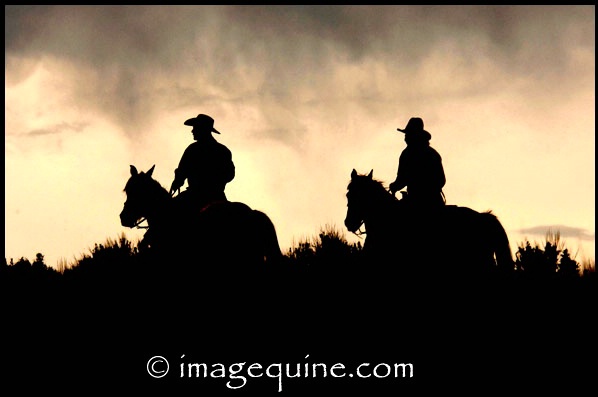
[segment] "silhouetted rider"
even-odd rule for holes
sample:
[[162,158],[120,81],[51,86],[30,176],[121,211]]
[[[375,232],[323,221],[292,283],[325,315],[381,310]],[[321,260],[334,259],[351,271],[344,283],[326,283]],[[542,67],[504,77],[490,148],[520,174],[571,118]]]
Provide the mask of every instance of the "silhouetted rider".
[[230,150],[224,145],[216,141],[211,132],[221,134],[214,127],[214,119],[204,114],[200,114],[185,121],[183,125],[192,126],[192,132],[195,142],[189,145],[183,154],[178,167],[175,171],[175,176],[170,189],[171,194],[180,189],[186,179],[189,187],[175,198],[188,209],[193,208],[201,209],[211,202],[218,201],[228,201],[224,191],[227,183],[233,180],[235,173],[235,168]]
[[445,202],[442,190],[446,181],[441,155],[430,145],[431,134],[424,129],[424,124],[421,118],[414,117],[409,120],[405,129],[396,128],[397,130],[404,133],[407,146],[400,155],[396,180],[389,185],[390,190],[393,194],[406,187],[409,202],[417,207],[436,208],[443,206]]

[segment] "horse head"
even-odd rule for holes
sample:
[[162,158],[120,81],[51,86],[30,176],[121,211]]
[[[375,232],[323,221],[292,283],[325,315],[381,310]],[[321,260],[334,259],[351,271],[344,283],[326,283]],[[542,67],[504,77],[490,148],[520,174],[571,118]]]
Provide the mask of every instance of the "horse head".
[[121,225],[132,228],[137,226],[146,218],[155,212],[155,207],[158,199],[164,197],[164,193],[168,194],[152,176],[155,166],[154,164],[147,172],[139,172],[134,165],[130,165],[130,177],[125,186],[124,191],[127,197],[120,215]]
[[387,191],[382,182],[373,178],[373,169],[367,174],[358,174],[354,168],[351,173],[351,180],[347,188],[347,214],[344,222],[346,227],[350,232],[355,233],[364,225],[373,213],[383,211],[388,208],[389,203],[396,202],[396,199]]

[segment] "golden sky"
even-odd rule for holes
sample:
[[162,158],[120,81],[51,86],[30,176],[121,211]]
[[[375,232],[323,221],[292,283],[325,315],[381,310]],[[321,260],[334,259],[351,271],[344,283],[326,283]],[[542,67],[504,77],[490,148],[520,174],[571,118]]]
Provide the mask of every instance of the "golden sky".
[[594,259],[595,221],[595,6],[399,6],[5,6],[5,258],[33,258],[40,251],[52,267],[63,259],[71,263],[95,245],[124,233],[135,241],[144,231],[123,228],[118,217],[125,199],[123,190],[131,164],[144,171],[155,165],[154,177],[168,189],[183,151],[194,140],[184,121],[201,113],[212,115],[221,134],[215,137],[232,151],[237,174],[226,190],[229,199],[246,203],[267,213],[276,224],[282,251],[330,225],[345,233],[346,189],[352,168],[363,174],[373,169],[375,177],[388,183],[394,180],[399,155],[405,144],[396,127],[404,128],[410,117],[421,117],[432,137],[431,145],[442,155],[447,181],[444,191],[448,202],[482,211],[491,209],[506,227],[513,251],[524,240],[543,242],[549,229],[559,231],[565,244],[579,260]]

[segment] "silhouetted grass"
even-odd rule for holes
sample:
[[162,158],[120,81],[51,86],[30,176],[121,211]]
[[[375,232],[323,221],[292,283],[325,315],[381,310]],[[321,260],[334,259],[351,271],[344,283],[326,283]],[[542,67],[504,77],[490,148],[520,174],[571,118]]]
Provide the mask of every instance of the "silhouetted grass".
[[[38,253],[33,263],[23,257],[16,261],[12,259],[0,267],[0,277],[15,282],[40,282],[45,279],[54,280],[61,278],[69,280],[101,278],[105,281],[127,274],[130,276],[136,272],[142,272],[148,267],[152,252],[140,253],[137,243],[130,242],[123,233],[115,239],[108,238],[104,243],[96,244],[86,254],[82,254],[74,263],[68,264],[64,260],[58,269],[45,265],[43,254]],[[324,272],[328,271],[339,272],[359,269],[366,272],[369,264],[365,263],[361,242],[348,243],[343,231],[332,225],[325,225],[316,236],[303,238],[287,250],[282,266],[316,272]],[[559,233],[548,230],[544,243],[526,241],[519,243],[515,258],[515,274],[526,279],[563,279],[594,277],[595,268],[591,262],[580,264],[564,246]],[[166,268],[175,264],[164,262],[150,265]]]
[[327,224],[320,231],[318,235],[310,238],[304,238],[290,248],[286,255],[295,266],[304,267],[322,271],[334,269],[341,271],[356,265],[361,258],[362,250],[362,246],[360,242],[349,244],[343,232],[333,225]]

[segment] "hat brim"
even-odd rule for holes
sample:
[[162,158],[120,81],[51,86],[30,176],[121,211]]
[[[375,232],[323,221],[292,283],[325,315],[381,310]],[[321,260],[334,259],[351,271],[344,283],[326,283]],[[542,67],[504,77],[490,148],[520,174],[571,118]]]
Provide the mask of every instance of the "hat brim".
[[409,131],[411,130],[397,128],[397,131],[399,131],[403,133],[422,133],[429,134],[429,132],[425,130],[415,130]]
[[427,131],[425,129],[423,130],[410,130],[397,128],[397,131],[399,131],[405,134],[409,133],[412,134],[420,134],[424,135],[427,139],[431,139],[431,134]]
[[[184,125],[190,126],[194,126],[199,124],[201,123],[197,123],[197,118],[190,118],[184,122]],[[215,133],[220,134],[220,132],[213,127],[212,126],[211,131]]]

